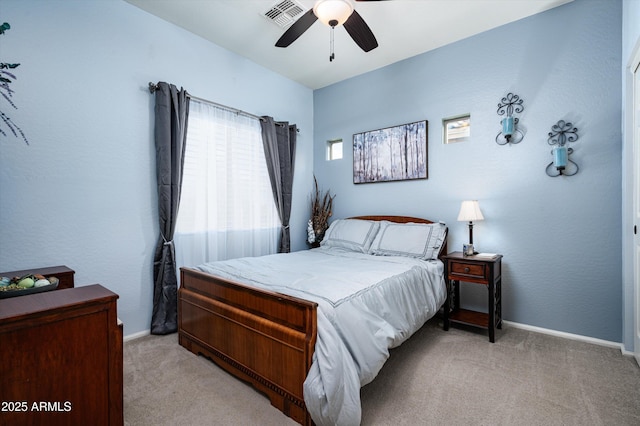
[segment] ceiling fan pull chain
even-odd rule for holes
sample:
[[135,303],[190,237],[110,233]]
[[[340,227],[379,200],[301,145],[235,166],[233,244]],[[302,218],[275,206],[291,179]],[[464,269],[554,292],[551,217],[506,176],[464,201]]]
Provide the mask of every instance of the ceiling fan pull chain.
[[330,62],[332,62],[335,57],[334,48],[334,35],[335,25],[331,27],[330,38]]

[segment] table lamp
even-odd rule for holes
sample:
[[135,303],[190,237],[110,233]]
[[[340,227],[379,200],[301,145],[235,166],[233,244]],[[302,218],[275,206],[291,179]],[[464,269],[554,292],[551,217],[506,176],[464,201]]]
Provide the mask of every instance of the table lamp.
[[469,201],[463,201],[461,205],[460,211],[457,220],[460,221],[469,221],[469,250],[465,249],[464,252],[466,254],[474,254],[476,253],[473,248],[473,221],[479,221],[484,219],[477,200],[473,200]]

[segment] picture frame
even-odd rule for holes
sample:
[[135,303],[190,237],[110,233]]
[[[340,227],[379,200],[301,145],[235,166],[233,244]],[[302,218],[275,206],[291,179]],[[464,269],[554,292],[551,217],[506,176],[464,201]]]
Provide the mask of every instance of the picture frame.
[[414,122],[360,133],[353,134],[353,184],[428,179],[428,120],[423,120]]

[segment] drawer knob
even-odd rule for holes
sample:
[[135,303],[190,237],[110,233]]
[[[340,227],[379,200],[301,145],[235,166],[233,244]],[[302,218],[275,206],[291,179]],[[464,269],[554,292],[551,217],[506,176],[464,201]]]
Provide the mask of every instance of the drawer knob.
[[469,273],[470,272],[470,268],[469,267],[465,267],[464,270],[465,273]]

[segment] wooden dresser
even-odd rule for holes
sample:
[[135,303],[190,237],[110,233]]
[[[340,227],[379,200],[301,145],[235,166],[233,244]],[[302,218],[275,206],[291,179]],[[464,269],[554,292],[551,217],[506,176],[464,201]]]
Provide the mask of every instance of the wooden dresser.
[[0,425],[123,425],[123,328],[117,317],[117,295],[99,285],[91,285],[5,299],[0,300]]

